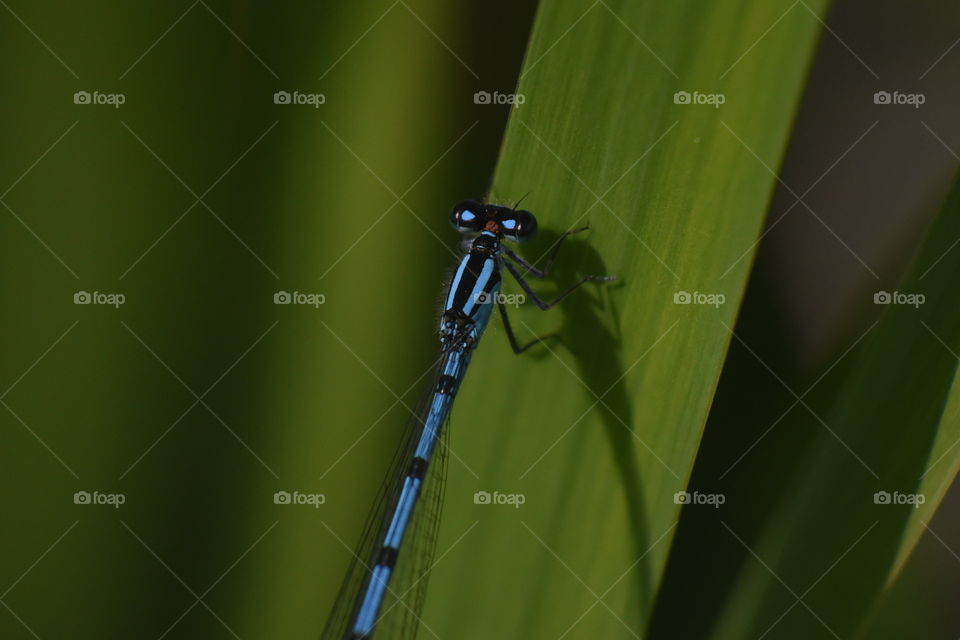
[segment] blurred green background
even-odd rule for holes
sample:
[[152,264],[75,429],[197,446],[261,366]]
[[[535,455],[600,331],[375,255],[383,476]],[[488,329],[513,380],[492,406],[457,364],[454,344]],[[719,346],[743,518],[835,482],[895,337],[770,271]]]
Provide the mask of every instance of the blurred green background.
[[[7,516],[1,545],[5,595],[1,637],[233,637],[298,637],[318,636],[348,555],[321,525],[318,510],[278,508],[272,494],[281,490],[319,493],[349,486],[358,501],[330,500],[323,513],[352,545],[406,416],[388,390],[409,388],[432,360],[436,301],[457,239],[445,220],[451,203],[487,190],[508,108],[473,104],[473,91],[513,88],[534,6],[510,6],[459,8],[442,3],[151,3],[49,4],[11,3],[0,9],[4,91],[3,220],[4,371],[3,464]],[[75,491],[124,494],[121,509],[73,504]],[[124,294],[122,307],[74,305],[77,291]],[[323,294],[323,307],[274,305],[277,291]],[[77,91],[124,94],[123,106],[74,104]],[[276,91],[325,95],[322,106],[273,103]],[[476,35],[496,30],[500,44],[489,50]],[[366,424],[373,431],[340,460]]]
[[[869,298],[881,285],[893,290],[924,246],[948,250],[957,207],[941,210],[960,159],[958,15],[951,3],[814,2],[628,3],[446,3],[430,0],[274,4],[249,2],[0,4],[2,292],[2,451],[4,523],[0,539],[0,638],[313,638],[319,635],[373,498],[433,356],[440,293],[458,249],[446,213],[455,201],[486,196],[508,204],[525,195],[545,231],[524,253],[536,257],[586,208],[593,231],[567,248],[573,264],[558,271],[561,285],[581,272],[616,272],[621,282],[571,298],[573,309],[548,317],[523,309],[520,335],[562,331],[563,344],[514,360],[498,326],[485,341],[454,414],[448,507],[424,619],[438,637],[757,637],[794,601],[788,589],[773,597],[750,549],[795,551],[782,568],[800,595],[821,572],[803,573],[812,556],[822,571],[859,532],[826,557],[808,555],[779,518],[813,460],[834,455],[815,419],[791,417],[731,477],[723,473],[796,400],[777,380],[804,391],[879,317]],[[817,605],[847,638],[957,638],[960,621],[949,605],[960,583],[960,523],[952,490],[934,519],[906,526],[899,516],[885,539],[919,539],[917,551],[887,580],[889,549],[857,556]],[[673,282],[644,248],[568,174],[569,165],[604,190],[673,124],[677,132],[612,195],[627,223],[687,278],[745,255],[723,290],[734,302],[723,317],[742,342],[698,317],[678,327],[673,352],[626,371],[671,321]],[[745,63],[723,88],[753,101],[691,116],[669,100],[673,92],[730,66],[742,52]],[[478,513],[469,496],[476,490],[522,491],[531,497],[527,510]],[[798,604],[767,638],[834,637]],[[879,111],[869,96],[893,87],[925,92],[924,108]],[[670,496],[686,486],[729,496],[723,510],[679,509]],[[671,478],[618,427],[623,417],[682,473]],[[582,424],[529,480],[516,479],[582,413]],[[657,550],[603,607],[597,598],[651,544]],[[477,105],[476,91],[512,93],[519,84],[530,105]],[[947,294],[926,320],[947,335],[958,323]],[[325,495],[321,508],[274,504],[282,491]],[[810,402],[827,416],[841,384],[828,377]],[[74,304],[79,292],[124,296],[122,305]],[[770,167],[757,162],[727,131],[748,132]],[[323,296],[323,304],[274,304],[278,292]],[[907,411],[885,431],[894,449],[914,415]],[[80,492],[123,498],[121,506],[86,504]],[[951,380],[957,363],[940,352],[938,384]],[[586,413],[630,372],[603,410]],[[862,572],[872,584],[843,601]],[[816,214],[793,208],[799,193]],[[641,470],[624,462],[635,447]]]

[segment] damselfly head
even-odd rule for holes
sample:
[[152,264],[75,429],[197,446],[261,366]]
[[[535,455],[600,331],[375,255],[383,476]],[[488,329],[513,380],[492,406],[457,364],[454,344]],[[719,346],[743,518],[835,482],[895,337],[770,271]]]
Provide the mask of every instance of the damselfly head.
[[488,231],[494,233],[498,236],[514,242],[523,242],[532,238],[537,229],[537,223],[533,214],[525,210],[518,210],[508,207],[481,203],[471,200],[458,203],[451,212],[451,223],[454,228],[461,233],[478,233],[482,231]]

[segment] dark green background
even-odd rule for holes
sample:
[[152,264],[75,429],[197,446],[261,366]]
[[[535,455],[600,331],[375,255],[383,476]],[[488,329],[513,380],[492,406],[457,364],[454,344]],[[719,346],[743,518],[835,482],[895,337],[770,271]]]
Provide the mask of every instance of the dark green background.
[[[533,4],[458,7],[445,3],[107,3],[10,4],[0,8],[2,79],[0,182],[6,208],[2,213],[2,364],[6,408],[1,413],[4,512],[0,565],[6,610],[0,613],[0,637],[83,637],[233,637],[315,637],[324,621],[347,555],[320,525],[318,511],[273,505],[274,491],[325,492],[351,486],[357,502],[330,501],[323,514],[353,542],[406,414],[396,407],[321,482],[320,477],[357,437],[357,424],[370,425],[395,402],[388,389],[406,390],[430,363],[437,298],[458,239],[445,220],[453,201],[485,195],[509,108],[473,104],[474,91],[512,91],[532,18]],[[75,291],[120,292],[127,298],[122,308],[73,305]],[[322,292],[322,308],[273,305],[275,291]],[[121,509],[73,504],[77,490],[125,494]],[[322,107],[273,104],[277,90],[325,94]],[[75,105],[74,92],[124,93],[123,106]]]

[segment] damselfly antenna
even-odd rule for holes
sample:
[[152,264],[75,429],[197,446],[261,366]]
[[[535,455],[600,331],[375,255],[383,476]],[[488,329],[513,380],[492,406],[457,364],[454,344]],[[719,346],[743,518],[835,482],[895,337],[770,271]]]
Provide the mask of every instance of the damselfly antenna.
[[512,209],[516,210],[517,208],[521,203],[531,192],[532,191],[529,191],[521,197],[512,208]]

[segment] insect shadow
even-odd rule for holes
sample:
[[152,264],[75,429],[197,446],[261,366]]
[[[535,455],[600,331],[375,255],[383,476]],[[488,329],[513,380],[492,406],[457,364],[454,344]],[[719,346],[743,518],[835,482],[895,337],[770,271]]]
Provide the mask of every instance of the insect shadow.
[[[645,555],[650,545],[642,480],[637,454],[638,438],[633,430],[634,412],[624,379],[626,371],[621,350],[621,329],[616,306],[625,283],[619,279],[608,282],[588,282],[558,305],[562,318],[559,328],[544,338],[548,348],[529,349],[533,358],[552,357],[551,350],[556,353],[560,345],[572,355],[576,363],[574,373],[586,388],[584,392],[592,411],[600,415],[613,460],[623,488],[624,507],[626,512],[637,563],[633,570],[642,602],[641,611],[649,611],[652,606],[653,590],[650,565]],[[567,237],[547,281],[535,281],[534,285],[545,300],[549,300],[586,274],[605,275],[610,273],[599,253],[590,246],[590,230]],[[557,232],[542,230],[534,246],[524,252],[526,258],[535,259],[547,251],[560,236]],[[559,495],[574,496],[574,485],[585,480],[568,473],[566,480],[571,486]]]

